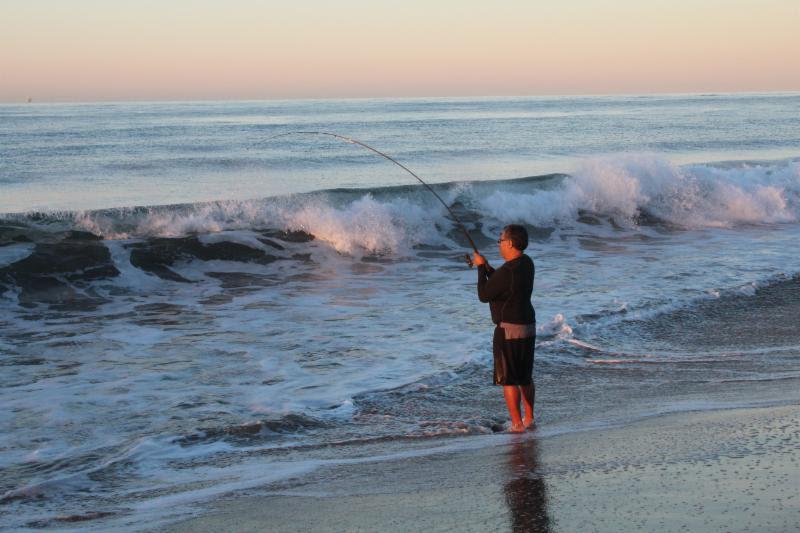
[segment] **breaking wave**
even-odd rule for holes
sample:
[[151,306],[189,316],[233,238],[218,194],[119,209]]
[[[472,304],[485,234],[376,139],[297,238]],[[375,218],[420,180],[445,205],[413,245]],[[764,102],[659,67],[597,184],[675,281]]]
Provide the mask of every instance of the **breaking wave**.
[[[800,161],[677,166],[656,155],[618,155],[587,159],[570,175],[559,174],[501,181],[439,184],[433,187],[476,234],[486,227],[489,235],[504,224],[521,221],[536,228],[561,228],[606,221],[631,229],[645,225],[665,225],[676,229],[731,228],[741,225],[795,223],[800,219]],[[85,231],[107,240],[180,237],[240,229],[269,229],[307,232],[342,253],[373,252],[399,252],[418,244],[453,244],[455,226],[445,210],[422,186],[344,189],[262,199],[70,212],[42,212],[4,215],[0,220],[0,245],[16,242],[37,242],[56,231]]]
[[742,224],[783,223],[797,222],[800,215],[800,162],[760,163],[743,163],[733,166],[696,165],[676,166],[662,158],[650,155],[604,156],[586,160],[575,173],[550,190],[529,191],[523,194],[498,189],[479,203],[486,211],[508,219],[523,220],[533,225],[568,224],[578,218],[582,212],[615,216],[619,222],[634,224],[655,220],[684,228],[731,227]]

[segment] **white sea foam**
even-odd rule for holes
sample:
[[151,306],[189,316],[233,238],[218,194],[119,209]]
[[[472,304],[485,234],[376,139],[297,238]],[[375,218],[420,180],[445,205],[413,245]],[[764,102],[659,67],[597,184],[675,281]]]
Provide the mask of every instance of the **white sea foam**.
[[567,323],[563,314],[558,313],[548,322],[537,327],[537,335],[548,337],[569,337],[573,332],[573,328]]
[[125,239],[143,237],[178,237],[190,234],[212,233],[230,229],[257,227],[273,221],[269,218],[270,212],[266,210],[264,202],[256,200],[236,201],[224,201],[192,204],[187,206],[170,206],[135,209],[120,209],[112,212],[104,211],[80,211],[62,214],[59,218],[71,218],[75,227],[102,236],[107,239]]
[[484,211],[503,221],[521,220],[540,226],[569,223],[575,220],[581,210],[619,217],[618,221],[632,224],[645,212],[679,226],[690,228],[711,227],[728,227],[740,224],[797,222],[800,218],[800,163],[757,164],[723,167],[704,165],[677,166],[656,155],[615,155],[584,160],[576,172],[554,190],[534,190],[526,194],[499,189],[478,203]]
[[421,206],[402,198],[387,202],[379,202],[368,194],[343,207],[335,207],[326,202],[317,200],[294,208],[280,210],[281,223],[288,229],[305,231],[328,243],[338,251],[351,254],[360,249],[372,252],[397,252],[409,247],[411,235],[419,239],[432,224],[424,224],[426,220],[430,221],[430,214],[425,212]]

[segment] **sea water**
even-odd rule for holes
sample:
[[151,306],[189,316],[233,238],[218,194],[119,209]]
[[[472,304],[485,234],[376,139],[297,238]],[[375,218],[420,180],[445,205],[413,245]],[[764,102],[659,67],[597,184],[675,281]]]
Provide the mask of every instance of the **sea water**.
[[324,136],[272,136],[292,131],[330,131],[357,139],[389,154],[428,181],[461,220],[491,264],[501,264],[494,241],[506,223],[525,223],[532,239],[527,252],[535,261],[537,431],[548,434],[621,424],[665,412],[796,401],[798,380],[800,289],[800,93],[531,98],[427,99],[2,105],[0,109],[0,518],[9,528],[77,524],[83,528],[134,527],[190,515],[203,502],[235,490],[302,490],[296,479],[332,464],[376,460],[461,446],[493,445],[508,421],[501,395],[491,384],[491,324],[487,308],[476,300],[475,274],[462,259],[470,247],[449,212],[409,174],[365,149]]

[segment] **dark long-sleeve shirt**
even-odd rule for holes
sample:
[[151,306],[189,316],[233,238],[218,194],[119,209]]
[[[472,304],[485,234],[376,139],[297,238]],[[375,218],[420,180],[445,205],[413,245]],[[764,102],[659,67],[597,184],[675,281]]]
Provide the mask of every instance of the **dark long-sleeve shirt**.
[[533,261],[529,256],[524,254],[519,257],[505,263],[496,270],[488,265],[478,265],[478,295],[481,302],[489,303],[493,322],[497,324],[504,322],[519,324],[528,324],[535,323],[535,313],[531,303],[531,297],[533,288],[535,269]]

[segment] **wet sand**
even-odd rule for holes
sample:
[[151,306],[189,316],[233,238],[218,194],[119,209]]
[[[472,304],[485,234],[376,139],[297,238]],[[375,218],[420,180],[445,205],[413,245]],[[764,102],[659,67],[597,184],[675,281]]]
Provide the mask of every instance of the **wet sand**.
[[206,506],[204,515],[171,525],[171,532],[226,531],[504,531],[787,531],[800,529],[800,404],[769,407],[683,413],[655,417],[623,427],[543,437],[539,430],[520,436],[497,436],[497,446],[399,460],[324,467],[305,477],[265,488],[271,495],[230,497]]

